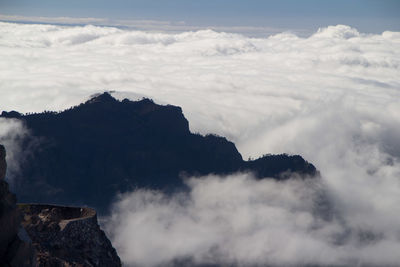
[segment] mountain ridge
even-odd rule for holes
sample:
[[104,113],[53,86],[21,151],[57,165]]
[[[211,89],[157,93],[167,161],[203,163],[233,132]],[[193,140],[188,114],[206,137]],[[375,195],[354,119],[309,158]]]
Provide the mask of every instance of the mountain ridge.
[[[290,156],[286,154],[276,155],[267,155],[255,160],[244,161],[233,143],[223,137],[215,135],[203,135],[191,133],[189,129],[189,123],[184,116],[181,108],[173,105],[159,105],[146,98],[136,101],[125,99],[121,101],[115,99],[108,92],[96,95],[82,104],[60,112],[47,112],[28,114],[21,114],[15,111],[7,112],[3,111],[0,117],[20,120],[32,134],[23,140],[22,145],[25,150],[33,150],[28,160],[24,161],[16,181],[23,181],[23,185],[18,183],[15,190],[23,202],[38,202],[60,204],[88,205],[104,212],[118,192],[126,192],[138,188],[145,188],[170,191],[184,188],[182,176],[199,176],[211,174],[226,175],[236,172],[253,172],[257,178],[271,177],[278,180],[288,179],[292,173],[313,177],[318,176],[318,172],[314,166],[298,155]],[[42,191],[40,195],[36,194],[37,190]],[[39,140],[39,145],[34,144]]]

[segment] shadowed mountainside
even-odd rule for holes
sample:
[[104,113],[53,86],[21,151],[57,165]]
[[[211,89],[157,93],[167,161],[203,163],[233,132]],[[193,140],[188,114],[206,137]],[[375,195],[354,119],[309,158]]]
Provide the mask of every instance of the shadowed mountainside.
[[21,171],[15,179],[15,190],[22,202],[34,202],[75,205],[90,205],[103,213],[117,193],[129,191],[135,188],[148,188],[170,191],[183,188],[182,177],[191,175],[228,174],[239,171],[252,171],[258,178],[271,177],[278,179],[287,179],[287,173],[295,172],[301,175],[316,176],[318,172],[315,167],[300,156],[278,155],[268,155],[254,161],[244,161],[233,143],[222,137],[211,135],[204,136],[190,132],[188,122],[185,118],[180,107],[169,105],[164,106],[155,104],[152,100],[144,99],[137,101],[124,100],[119,102],[108,93],[102,93],[80,105],[61,112],[47,112],[23,115],[15,111],[2,113],[0,117],[21,120],[32,134],[23,141],[23,148],[30,151],[30,156],[22,163]]

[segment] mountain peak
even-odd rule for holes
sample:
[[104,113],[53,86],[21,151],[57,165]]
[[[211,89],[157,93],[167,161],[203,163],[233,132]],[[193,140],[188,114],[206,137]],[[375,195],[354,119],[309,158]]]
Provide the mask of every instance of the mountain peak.
[[100,93],[92,95],[91,98],[85,103],[99,103],[97,102],[104,103],[115,102],[119,101],[115,99],[110,93],[111,92],[105,92],[101,94]]

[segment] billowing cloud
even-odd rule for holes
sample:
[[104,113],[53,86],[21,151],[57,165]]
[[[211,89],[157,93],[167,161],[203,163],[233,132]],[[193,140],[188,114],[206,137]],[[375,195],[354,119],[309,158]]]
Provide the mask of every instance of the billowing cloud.
[[[239,174],[226,177],[210,176],[190,179],[186,182],[190,188],[189,192],[168,196],[156,191],[139,190],[122,196],[113,209],[113,213],[106,225],[119,254],[128,266],[173,266],[181,262],[185,266],[208,264],[243,266],[262,266],[269,264],[276,266],[307,266],[314,264],[341,266],[395,266],[400,260],[398,253],[400,242],[398,232],[387,227],[383,222],[392,223],[386,218],[380,218],[381,223],[357,222],[357,214],[341,217],[339,212],[326,205],[329,194],[322,183],[311,180],[306,181],[295,179],[284,182],[277,182],[273,180],[256,180],[249,174]],[[353,205],[363,205],[362,200],[356,199]],[[334,216],[319,216],[328,212]]]
[[[256,157],[266,153],[291,153],[300,154],[316,165],[321,172],[324,186],[342,219],[324,224],[322,229],[307,231],[315,218],[305,215],[304,223],[294,224],[298,214],[309,214],[313,203],[308,199],[300,210],[286,204],[287,196],[278,196],[277,203],[267,197],[261,201],[265,207],[265,211],[252,202],[232,203],[235,208],[253,211],[244,216],[251,223],[262,225],[259,213],[266,212],[264,216],[277,218],[281,223],[281,232],[292,233],[293,239],[286,247],[278,242],[275,246],[289,252],[287,258],[271,252],[272,258],[289,264],[293,259],[306,262],[314,257],[318,263],[323,257],[329,263],[337,259],[352,260],[350,256],[353,252],[355,262],[371,262],[377,265],[399,263],[398,255],[392,251],[399,248],[400,217],[400,79],[400,32],[386,32],[376,35],[359,33],[356,29],[342,25],[325,28],[305,38],[286,32],[263,38],[251,38],[240,35],[206,30],[176,34],[154,33],[93,26],[73,27],[0,23],[0,109],[25,111],[60,110],[79,103],[94,93],[104,90],[115,90],[114,96],[133,98],[147,96],[159,103],[167,103],[181,106],[193,132],[220,134],[235,142],[244,157]],[[241,262],[257,262],[263,249],[273,251],[271,224],[265,223],[265,229],[257,229],[260,239],[253,237],[251,227],[247,228],[249,235],[225,230],[218,224],[210,224],[204,214],[207,209],[196,206],[206,192],[195,194],[199,188],[210,186],[210,190],[230,188],[238,195],[257,188],[256,183],[269,194],[275,190],[296,190],[293,184],[278,185],[271,182],[257,182],[239,175],[226,180],[216,177],[190,183],[192,190],[180,203],[180,195],[166,197],[160,193],[139,191],[125,196],[116,206],[115,216],[121,221],[117,228],[123,230],[140,221],[140,213],[149,218],[146,225],[155,227],[152,243],[135,231],[125,233],[145,244],[142,251],[125,252],[137,244],[128,242],[116,231],[113,235],[124,261],[146,263],[151,243],[162,246],[167,238],[175,246],[167,249],[165,253],[153,253],[149,263],[159,263],[175,257],[191,257],[195,260],[220,259]],[[356,229],[352,232],[365,232],[365,236],[375,236],[373,245],[360,246],[352,233],[343,246],[331,246],[330,237],[335,230]],[[247,238],[260,246],[254,249],[253,257],[241,254],[233,247]],[[220,212],[223,220],[239,220],[230,222],[226,227],[233,228],[241,220],[234,214],[225,214],[222,209],[210,209],[206,212],[213,216]],[[225,237],[232,244],[216,251],[217,255],[208,255],[212,248],[220,246]],[[181,244],[182,236],[193,231],[186,246]],[[300,191],[296,197],[309,194],[309,190],[297,184]],[[288,215],[276,214],[269,209],[272,204]],[[202,240],[195,230],[207,236],[216,233],[217,237]],[[163,210],[171,211],[178,219],[164,217]],[[167,222],[171,232],[163,232],[162,226]],[[228,191],[221,200],[225,205],[229,198]],[[199,221],[192,218],[198,211]],[[125,218],[121,207],[127,210]],[[217,200],[210,195],[210,201]],[[235,182],[242,185],[234,187]]]

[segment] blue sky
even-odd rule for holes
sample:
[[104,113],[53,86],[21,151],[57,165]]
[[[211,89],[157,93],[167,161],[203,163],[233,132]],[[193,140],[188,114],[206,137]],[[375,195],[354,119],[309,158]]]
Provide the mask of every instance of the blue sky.
[[345,24],[355,27],[364,32],[380,32],[386,30],[400,31],[400,0],[336,0],[332,1],[324,0],[282,0],[278,1],[258,0],[180,0],[75,0],[64,1],[43,0],[0,0],[0,14],[28,16],[41,16],[94,17],[114,19],[140,19],[178,21],[184,21],[187,25],[206,26],[264,26],[294,29],[298,28],[309,29],[315,29],[322,26],[341,24]]

